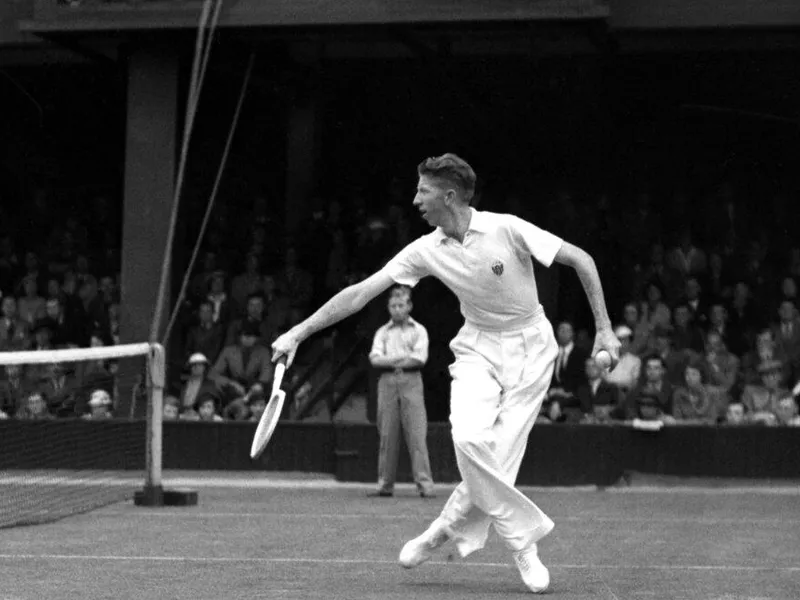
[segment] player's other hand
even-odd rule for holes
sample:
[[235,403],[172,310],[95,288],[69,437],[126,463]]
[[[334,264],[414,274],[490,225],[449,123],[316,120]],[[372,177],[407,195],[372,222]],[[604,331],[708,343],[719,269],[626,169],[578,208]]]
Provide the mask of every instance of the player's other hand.
[[296,353],[299,345],[299,341],[293,332],[290,330],[277,338],[272,345],[272,362],[277,362],[277,360],[284,356],[286,357],[286,367],[289,368],[293,362]]
[[593,357],[601,350],[605,350],[611,355],[612,363],[610,369],[611,371],[615,367],[619,360],[619,351],[621,344],[619,340],[614,333],[612,329],[608,328],[609,329],[601,329],[597,331],[593,349],[591,354]]

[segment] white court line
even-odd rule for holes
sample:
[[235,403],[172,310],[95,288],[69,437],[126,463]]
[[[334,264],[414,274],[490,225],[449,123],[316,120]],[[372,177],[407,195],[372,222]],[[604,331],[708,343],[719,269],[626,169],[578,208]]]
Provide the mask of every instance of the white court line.
[[[284,558],[228,557],[160,556],[85,555],[69,554],[0,554],[0,560],[60,560],[79,561],[152,562],[171,563],[169,562],[275,564],[295,563],[304,564],[357,564],[399,566],[395,560],[355,559],[285,557]],[[623,570],[702,571],[773,572],[800,572],[800,566],[761,566],[739,565],[670,565],[666,564],[652,565],[576,564],[549,564],[548,568],[568,570]],[[514,567],[510,563],[430,561],[428,564],[459,567],[505,568],[509,569]]]
[[[244,513],[226,512],[192,512],[191,508],[181,512],[150,512],[146,509],[142,511],[120,510],[100,510],[93,513],[98,516],[124,516],[154,518],[219,519],[254,518],[306,519],[357,520],[371,519],[384,520],[411,520],[428,519],[430,515],[401,513],[391,514],[359,513],[330,513],[248,512]],[[746,519],[740,518],[645,517],[571,516],[561,516],[549,514],[551,518],[557,522],[645,523],[695,524],[716,525],[778,525],[783,526],[800,525],[800,519]]]

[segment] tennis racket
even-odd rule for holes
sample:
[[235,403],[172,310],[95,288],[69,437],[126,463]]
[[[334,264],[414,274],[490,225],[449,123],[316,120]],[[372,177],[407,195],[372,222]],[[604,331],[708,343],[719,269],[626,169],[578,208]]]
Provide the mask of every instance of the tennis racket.
[[273,434],[280,417],[286,396],[286,393],[280,388],[286,368],[286,356],[282,356],[278,361],[275,368],[271,395],[266,407],[260,418],[253,440],[250,453],[251,459],[256,459],[262,454]]

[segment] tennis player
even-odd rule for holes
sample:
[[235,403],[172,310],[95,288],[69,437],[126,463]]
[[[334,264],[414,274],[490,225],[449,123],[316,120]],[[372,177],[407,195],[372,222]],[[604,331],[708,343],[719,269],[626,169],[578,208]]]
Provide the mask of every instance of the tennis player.
[[457,486],[440,514],[423,534],[407,543],[400,552],[399,563],[409,569],[429,560],[433,551],[452,539],[462,558],[484,546],[491,524],[512,552],[524,582],[532,592],[543,592],[550,584],[549,572],[538,557],[537,542],[553,530],[554,522],[514,486],[529,435],[550,384],[558,348],[552,328],[539,302],[531,256],[547,267],[556,262],[574,268],[582,283],[595,318],[596,336],[592,355],[605,349],[617,363],[619,342],[612,332],[599,276],[593,259],[583,250],[515,216],[478,211],[470,207],[476,180],[473,168],[453,153],[424,160],[418,167],[418,188],[413,204],[434,231],[410,243],[373,276],[338,293],[313,315],[277,339],[273,345],[274,359],[286,354],[290,365],[301,341],[363,308],[366,304],[395,283],[413,287],[423,276],[436,276],[458,296],[465,323],[450,345],[456,359],[451,366],[451,420],[453,440],[462,483]]

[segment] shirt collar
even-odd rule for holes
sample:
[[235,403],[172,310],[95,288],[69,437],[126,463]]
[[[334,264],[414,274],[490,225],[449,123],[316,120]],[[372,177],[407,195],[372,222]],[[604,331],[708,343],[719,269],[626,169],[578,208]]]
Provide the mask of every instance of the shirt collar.
[[[481,233],[487,233],[489,230],[489,224],[485,212],[478,211],[474,208],[470,206],[471,216],[468,231],[473,231]],[[440,226],[435,231],[437,245],[445,244],[449,238],[443,231]]]
[[[405,322],[404,322],[400,325],[401,327],[410,326],[416,326],[416,322],[410,315]],[[394,322],[394,321],[390,319],[387,323],[387,328],[391,328],[397,326]]]

